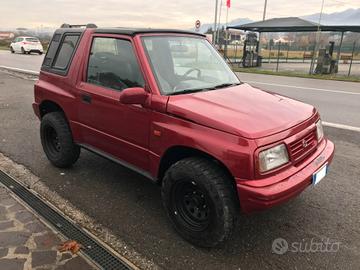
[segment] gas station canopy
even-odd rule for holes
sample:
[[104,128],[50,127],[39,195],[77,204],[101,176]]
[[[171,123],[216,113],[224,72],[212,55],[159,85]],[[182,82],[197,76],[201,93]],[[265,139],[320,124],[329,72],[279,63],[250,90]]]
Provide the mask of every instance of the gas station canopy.
[[248,31],[261,32],[315,32],[319,30],[323,32],[325,31],[336,32],[360,32],[360,25],[332,25],[330,26],[326,25],[322,25],[296,17],[286,17],[284,18],[275,18],[246,24],[229,26],[228,25],[227,29],[236,29]]

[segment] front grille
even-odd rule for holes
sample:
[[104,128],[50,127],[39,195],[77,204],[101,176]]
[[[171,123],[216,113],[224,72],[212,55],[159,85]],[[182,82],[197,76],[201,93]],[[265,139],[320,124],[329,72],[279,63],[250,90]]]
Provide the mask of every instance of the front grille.
[[317,131],[313,130],[308,133],[299,139],[289,144],[289,148],[290,156],[293,162],[296,163],[304,159],[316,149],[317,143],[316,132]]

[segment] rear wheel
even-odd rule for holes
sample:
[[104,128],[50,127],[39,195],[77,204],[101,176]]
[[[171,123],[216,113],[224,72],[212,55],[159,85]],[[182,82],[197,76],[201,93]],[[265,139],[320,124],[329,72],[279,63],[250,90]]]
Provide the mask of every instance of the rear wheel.
[[237,201],[234,188],[231,184],[232,179],[214,162],[204,158],[192,157],[179,161],[170,167],[164,176],[162,190],[162,198],[165,209],[177,232],[186,240],[197,246],[206,247],[214,247],[225,241],[232,233],[236,217]]
[[11,53],[15,53],[14,49],[11,47],[10,48]]
[[42,55],[44,53],[42,52],[38,52],[39,55]]
[[41,136],[41,140],[44,152],[51,163],[57,167],[63,168],[68,167],[72,165],[76,162],[79,157],[80,153],[80,147],[73,142],[71,131],[63,113],[61,112],[53,112],[47,114],[42,118],[40,130]]

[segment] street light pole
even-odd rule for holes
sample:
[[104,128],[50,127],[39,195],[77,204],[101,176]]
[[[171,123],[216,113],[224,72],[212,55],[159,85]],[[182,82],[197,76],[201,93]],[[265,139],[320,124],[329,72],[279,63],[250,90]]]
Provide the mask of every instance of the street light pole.
[[263,17],[263,22],[265,20],[266,16],[267,2],[267,0],[265,0],[264,6]]
[[[264,4],[263,17],[263,21],[265,21],[266,16],[267,4],[267,0],[265,0]],[[257,47],[257,52],[259,55],[259,51],[261,48],[260,49],[261,45],[260,47],[261,44],[261,32],[259,32],[259,45]]]
[[219,44],[220,28],[221,21],[222,5],[222,0],[220,2],[220,4],[219,13],[217,25],[217,30],[216,43]]
[[316,36],[316,41],[313,52],[313,56],[311,61],[309,73],[310,75],[313,74],[315,63],[316,54],[319,48],[320,37],[321,33],[321,27],[320,29],[322,17],[323,13],[324,3],[325,0],[322,0],[321,10],[320,12],[318,24]]
[[217,29],[216,31],[217,23],[217,16],[218,4],[218,0],[216,0],[215,3],[215,13],[214,22],[213,37],[213,43],[215,46],[216,37],[216,33]]

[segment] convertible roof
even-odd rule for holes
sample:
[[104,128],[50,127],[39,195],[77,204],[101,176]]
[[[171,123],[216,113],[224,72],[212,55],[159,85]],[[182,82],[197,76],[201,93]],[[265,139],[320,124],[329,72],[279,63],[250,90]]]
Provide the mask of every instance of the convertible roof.
[[204,37],[205,35],[196,32],[183,30],[173,29],[162,29],[142,28],[130,28],[116,27],[114,28],[96,28],[95,33],[122,34],[129,35],[133,36],[137,34],[156,33],[168,33],[187,34],[196,35]]
[[286,17],[284,18],[275,18],[246,24],[229,26],[228,29],[238,29],[247,31],[262,32],[317,32],[319,27],[320,31],[343,32],[360,32],[360,25],[322,25],[296,17]]
[[173,29],[164,29],[142,28],[128,28],[124,27],[102,28],[98,28],[96,24],[91,23],[85,24],[79,24],[75,25],[65,23],[61,25],[62,26],[55,31],[59,33],[70,32],[83,32],[84,30],[89,28],[94,29],[95,33],[118,34],[130,35],[133,36],[137,34],[156,33],[169,33],[186,34],[195,35],[199,36],[206,37],[205,35],[197,32],[183,30]]

